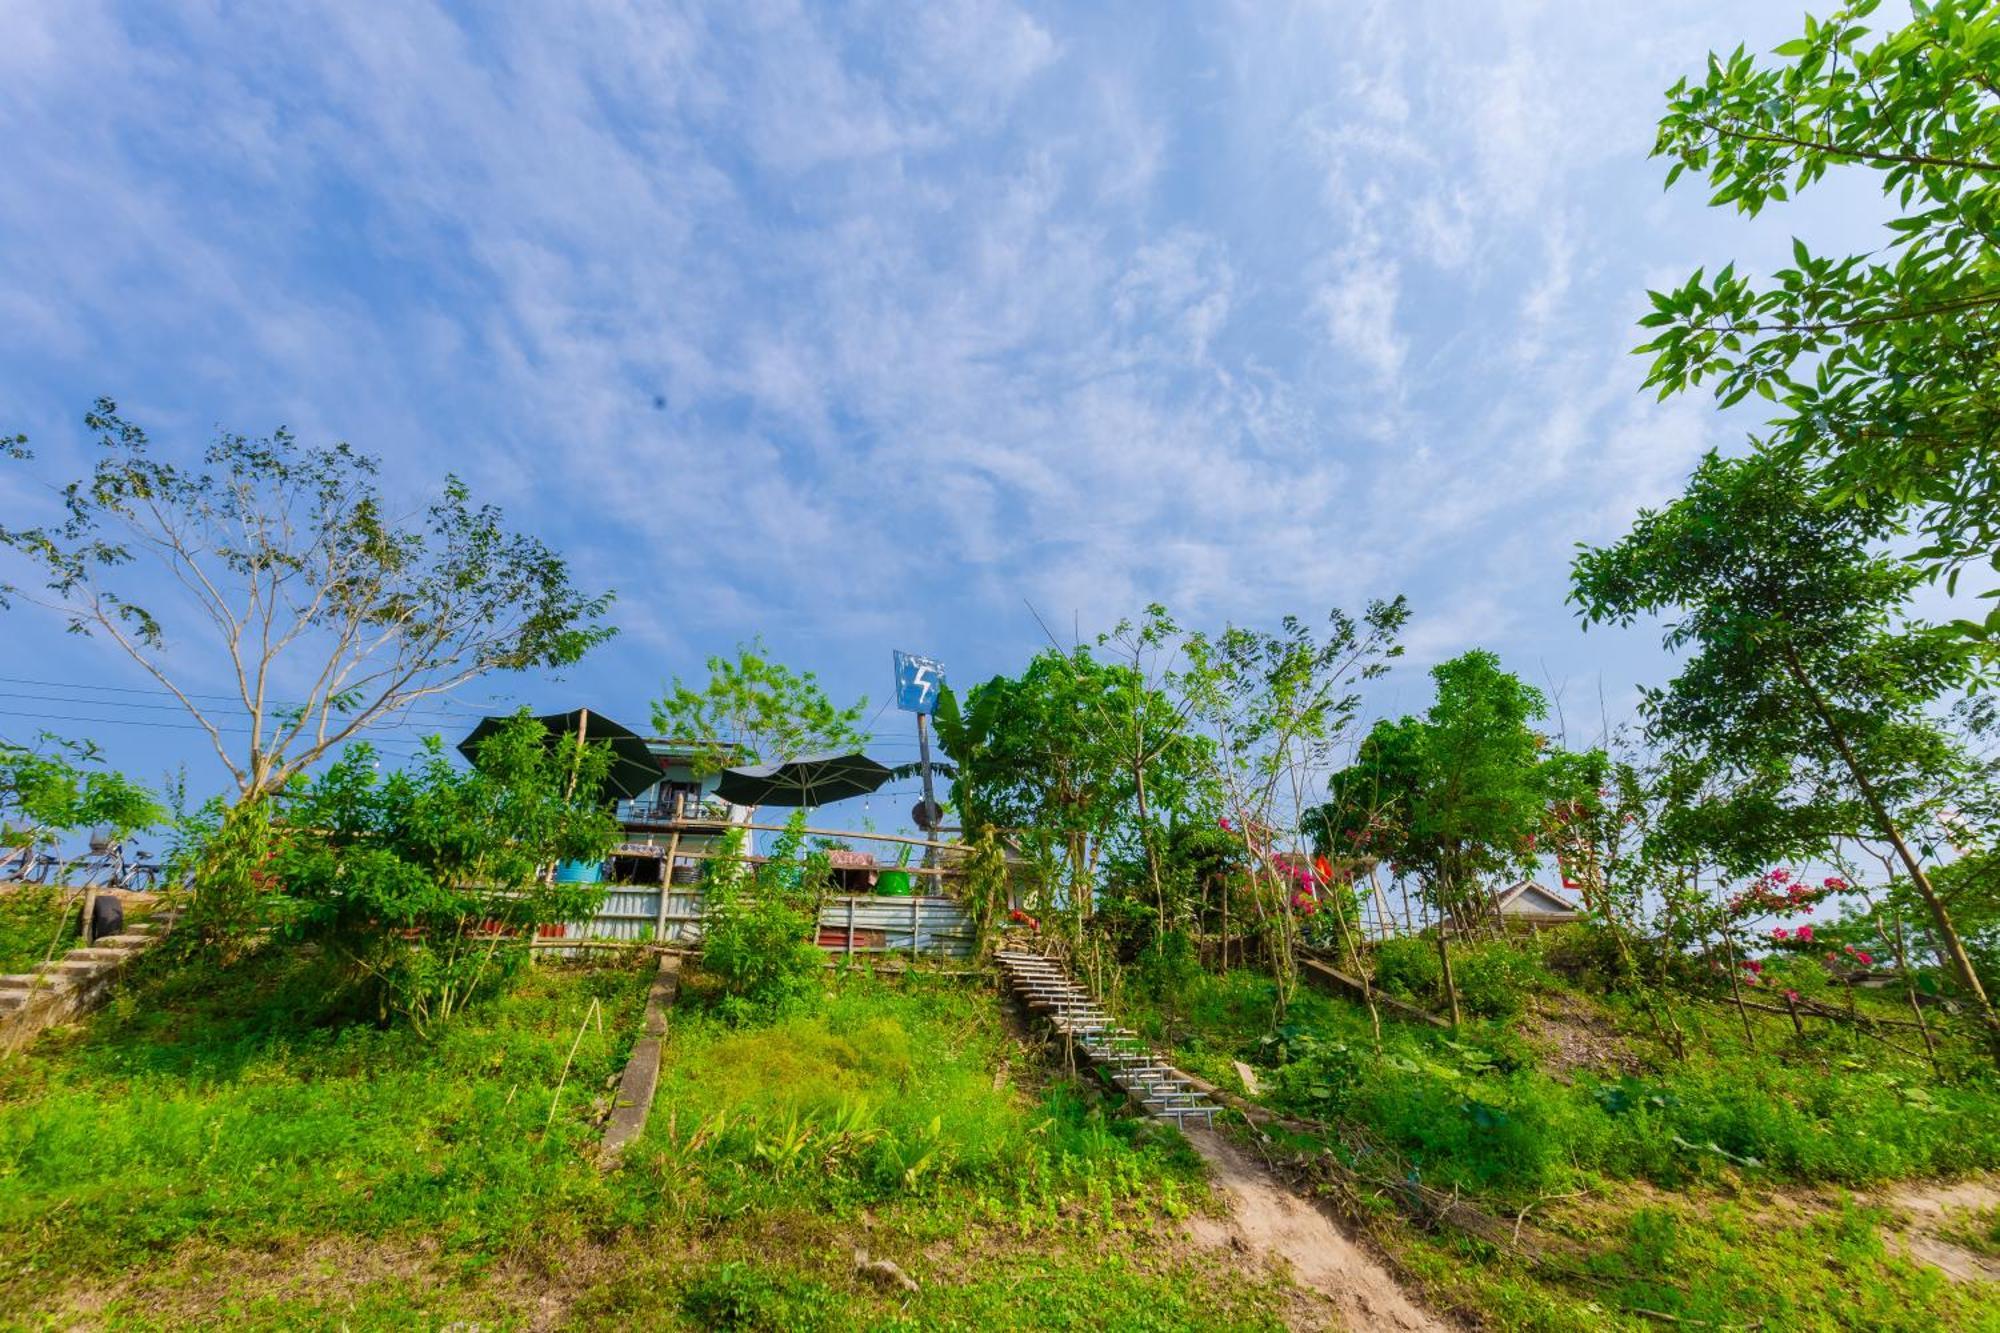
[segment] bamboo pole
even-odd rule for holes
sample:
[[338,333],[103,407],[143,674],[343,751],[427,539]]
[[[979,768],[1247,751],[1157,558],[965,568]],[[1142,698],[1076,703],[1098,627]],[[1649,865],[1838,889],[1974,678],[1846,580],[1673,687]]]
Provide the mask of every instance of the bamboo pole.
[[655,939],[662,939],[665,935],[668,906],[672,888],[672,877],[681,833],[676,829],[671,836],[668,850],[663,860],[659,905],[655,928]]

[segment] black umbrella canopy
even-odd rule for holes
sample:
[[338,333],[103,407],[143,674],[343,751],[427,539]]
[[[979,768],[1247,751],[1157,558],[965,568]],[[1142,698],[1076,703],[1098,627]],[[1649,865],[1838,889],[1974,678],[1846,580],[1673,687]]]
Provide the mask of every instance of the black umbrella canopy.
[[805,756],[774,764],[723,768],[716,793],[719,798],[735,805],[796,807],[817,806],[876,791],[893,776],[889,768],[861,753]]
[[[570,712],[540,716],[535,719],[548,733],[548,742],[551,746],[580,736],[585,743],[606,743],[612,751],[611,765],[600,790],[607,799],[633,799],[661,781],[661,765],[637,733],[590,709],[578,709]],[[511,718],[486,716],[456,747],[469,760],[476,760],[478,746]]]

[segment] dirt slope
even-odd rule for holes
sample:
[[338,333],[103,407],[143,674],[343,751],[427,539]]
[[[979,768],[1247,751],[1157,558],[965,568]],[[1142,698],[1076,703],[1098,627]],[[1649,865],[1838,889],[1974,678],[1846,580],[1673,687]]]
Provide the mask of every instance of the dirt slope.
[[1454,1327],[1423,1310],[1374,1257],[1343,1233],[1325,1214],[1287,1189],[1235,1145],[1213,1131],[1190,1130],[1186,1136],[1210,1165],[1215,1183],[1227,1197],[1231,1212],[1227,1219],[1196,1217],[1189,1221],[1191,1235],[1205,1246],[1240,1251],[1262,1262],[1287,1268],[1299,1286],[1320,1296],[1330,1308],[1319,1327],[1359,1330],[1446,1330]]

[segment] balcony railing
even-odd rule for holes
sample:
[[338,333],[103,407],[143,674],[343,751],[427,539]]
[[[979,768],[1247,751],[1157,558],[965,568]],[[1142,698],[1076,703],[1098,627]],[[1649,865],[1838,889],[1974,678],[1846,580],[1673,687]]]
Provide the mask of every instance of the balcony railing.
[[668,800],[621,802],[616,813],[621,823],[666,825],[679,824],[725,824],[731,822],[734,807],[725,802],[678,793]]

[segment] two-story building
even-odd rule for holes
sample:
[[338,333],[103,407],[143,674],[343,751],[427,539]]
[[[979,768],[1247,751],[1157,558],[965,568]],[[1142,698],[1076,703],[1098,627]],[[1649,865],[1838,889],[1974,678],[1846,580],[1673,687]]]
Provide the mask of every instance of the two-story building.
[[614,853],[607,878],[618,883],[694,885],[699,882],[701,858],[715,852],[731,827],[749,823],[755,807],[734,805],[716,798],[719,775],[695,776],[694,760],[704,747],[695,742],[649,737],[644,743],[660,764],[660,782],[631,800],[619,802],[615,811],[624,836]]

